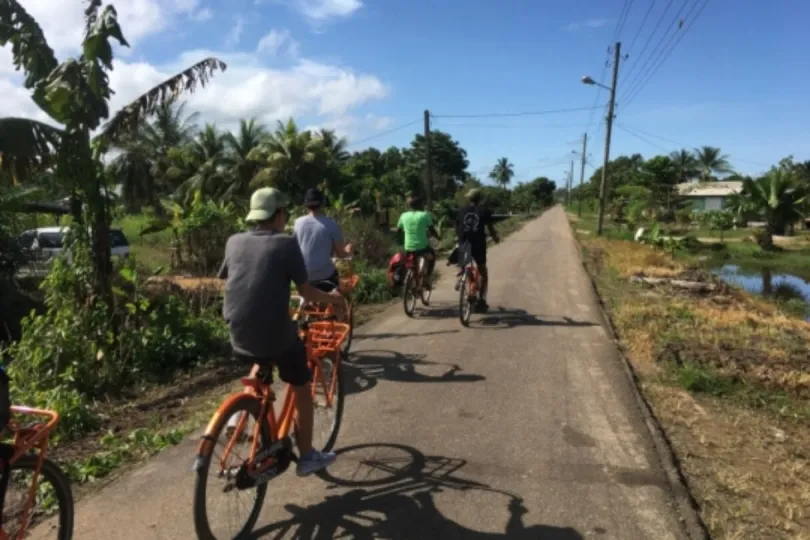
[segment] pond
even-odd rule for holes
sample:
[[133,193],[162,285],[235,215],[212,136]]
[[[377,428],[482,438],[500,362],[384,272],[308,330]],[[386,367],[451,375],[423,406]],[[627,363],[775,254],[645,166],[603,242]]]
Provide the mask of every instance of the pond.
[[804,304],[804,318],[810,323],[810,282],[797,276],[786,273],[781,273],[771,268],[764,267],[758,270],[754,270],[733,265],[725,265],[714,270],[713,273],[726,283],[740,287],[753,294],[761,295],[781,303],[787,302]]

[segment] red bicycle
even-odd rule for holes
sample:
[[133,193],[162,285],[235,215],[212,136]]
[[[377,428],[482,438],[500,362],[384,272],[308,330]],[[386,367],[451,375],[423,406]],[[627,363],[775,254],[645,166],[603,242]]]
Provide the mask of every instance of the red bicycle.
[[403,283],[402,295],[404,311],[408,317],[412,317],[416,306],[416,298],[419,296],[423,305],[428,307],[432,293],[432,288],[430,283],[426,283],[425,270],[426,260],[424,256],[411,253],[406,255],[405,265],[406,273]]

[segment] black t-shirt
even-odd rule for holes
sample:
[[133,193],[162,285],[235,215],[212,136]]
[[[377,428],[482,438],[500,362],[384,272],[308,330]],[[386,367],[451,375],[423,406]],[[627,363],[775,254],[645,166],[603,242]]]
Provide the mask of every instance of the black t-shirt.
[[470,205],[466,208],[460,210],[457,217],[457,232],[460,243],[469,242],[474,246],[486,246],[486,227],[492,223],[492,212],[487,209]]

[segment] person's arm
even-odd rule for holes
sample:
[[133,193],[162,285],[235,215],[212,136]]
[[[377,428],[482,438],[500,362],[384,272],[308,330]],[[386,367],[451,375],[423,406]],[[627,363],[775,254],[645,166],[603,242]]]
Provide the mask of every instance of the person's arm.
[[494,222],[492,214],[490,211],[487,211],[486,218],[486,226],[489,232],[490,236],[496,243],[500,243],[500,239],[498,234],[494,227]]
[[288,275],[291,281],[295,284],[299,294],[308,302],[331,304],[342,307],[346,301],[337,290],[327,293],[319,290],[309,284],[307,270],[300,247],[296,240],[288,243],[289,247],[285,258],[287,265]]
[[396,235],[397,240],[400,245],[404,245],[404,233],[405,235],[402,219],[402,215],[401,213],[396,227],[397,237]]
[[456,215],[455,226],[457,238],[457,242],[460,243],[463,235],[463,226],[462,228],[463,220],[463,210],[459,210]]
[[334,220],[330,224],[331,232],[333,240],[333,253],[336,258],[346,258],[351,256],[352,250],[352,244],[345,242],[340,226]]
[[432,217],[430,213],[427,213],[427,230],[429,237],[433,237],[434,238],[439,239],[439,235],[434,226],[433,223]]

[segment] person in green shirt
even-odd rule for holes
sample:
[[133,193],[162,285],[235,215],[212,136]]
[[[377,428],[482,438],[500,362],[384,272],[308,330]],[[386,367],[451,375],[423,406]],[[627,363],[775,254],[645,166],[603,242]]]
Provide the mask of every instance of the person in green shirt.
[[429,241],[430,237],[439,239],[437,232],[433,225],[430,213],[424,210],[423,204],[419,196],[411,195],[407,198],[409,210],[401,214],[396,228],[404,237],[403,244],[406,255],[420,256],[424,257],[426,265],[426,273],[424,282],[430,287],[430,280],[435,264],[436,254]]

